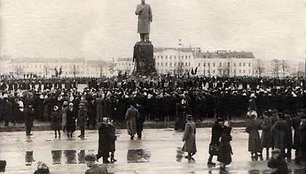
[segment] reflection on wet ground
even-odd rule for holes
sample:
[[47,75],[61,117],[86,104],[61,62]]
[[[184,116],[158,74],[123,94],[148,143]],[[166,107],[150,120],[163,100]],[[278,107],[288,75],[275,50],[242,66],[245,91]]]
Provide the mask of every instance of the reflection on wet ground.
[[34,161],[35,163],[35,161],[33,157],[33,151],[26,151],[25,160],[26,166],[31,166]]
[[[208,173],[215,174],[220,174],[219,164],[215,156],[212,161],[218,165],[210,168],[206,165],[208,157],[208,149],[211,133],[211,129],[197,129],[197,137],[196,141],[198,149],[197,153],[194,157],[196,161],[190,164],[184,157],[187,154],[180,151],[183,144],[181,140],[183,133],[169,130],[157,129],[153,130],[144,130],[143,139],[139,140],[130,141],[129,136],[125,130],[118,130],[122,132],[116,143],[116,148],[115,157],[118,161],[113,164],[107,164],[109,171],[115,174],[133,174],[137,173],[146,174],[162,174],[166,173],[177,174],[204,174]],[[32,173],[36,169],[38,160],[46,163],[50,169],[52,174],[84,173],[88,169],[84,163],[84,156],[90,153],[97,154],[98,146],[98,131],[90,131],[86,132],[86,140],[82,140],[78,139],[70,140],[64,138],[60,139],[54,139],[54,132],[48,131],[34,132],[32,138],[27,138],[23,132],[7,132],[0,134],[0,160],[7,160],[7,173],[19,174]],[[233,161],[226,169],[228,174],[262,174],[271,173],[272,170],[267,167],[267,159],[252,160],[247,148],[248,140],[248,135],[243,131],[246,129],[240,129],[234,128],[232,145],[234,154]],[[306,174],[305,165],[296,166],[293,161],[289,165],[290,173],[297,174]],[[182,162],[176,162],[179,158]]]
[[150,151],[142,149],[129,149],[127,155],[127,159],[128,163],[138,163],[149,162],[149,157],[150,159],[151,155]]
[[62,150],[52,150],[51,152],[52,154],[53,164],[61,164],[62,152]]

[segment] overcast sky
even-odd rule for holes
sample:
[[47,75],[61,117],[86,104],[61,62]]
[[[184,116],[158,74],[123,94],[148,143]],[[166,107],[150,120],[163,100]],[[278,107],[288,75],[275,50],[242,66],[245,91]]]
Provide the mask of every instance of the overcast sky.
[[[192,46],[200,47],[204,50],[214,51],[221,49],[243,51],[252,51],[257,58],[304,59],[305,55],[306,35],[306,0],[300,0],[194,0],[146,0],[150,4],[153,12],[153,22],[151,26],[151,39],[154,47],[177,47],[178,39],[182,39],[183,45],[187,47]],[[114,57],[132,57],[133,47],[139,37],[137,33],[137,17],[134,13],[139,0],[15,0],[0,0],[1,4],[1,54],[16,57],[84,57],[94,59],[110,59]]]

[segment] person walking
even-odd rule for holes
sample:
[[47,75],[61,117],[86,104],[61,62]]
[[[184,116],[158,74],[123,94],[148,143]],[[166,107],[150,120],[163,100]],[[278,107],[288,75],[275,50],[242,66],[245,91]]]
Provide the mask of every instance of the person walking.
[[137,131],[136,119],[139,118],[139,113],[137,109],[135,108],[133,104],[132,103],[128,109],[127,110],[126,115],[125,119],[126,117],[127,122],[126,122],[128,133],[130,136],[130,140],[133,140],[135,135]]
[[233,155],[232,147],[231,146],[230,141],[232,140],[231,131],[231,127],[227,121],[223,123],[225,124],[224,125],[221,138],[221,141],[219,145],[218,157],[217,159],[220,163],[220,168],[221,170],[225,170],[226,165],[228,165],[232,162],[232,158],[231,155]]
[[209,148],[209,156],[207,164],[209,166],[215,166],[216,164],[212,162],[213,156],[217,156],[218,154],[219,145],[221,136],[222,135],[223,127],[224,120],[220,118],[218,118],[215,122],[212,128],[211,143],[210,141]]
[[[59,138],[61,137],[61,133],[60,130],[62,129],[61,122],[61,114],[59,110],[59,107],[56,105],[55,105],[52,113],[51,114],[50,119],[51,117],[51,129],[54,130],[55,136],[56,139],[57,137]],[[58,133],[58,136],[57,135]]]
[[187,161],[193,160],[194,162],[194,158],[192,156],[196,154],[197,150],[196,145],[196,136],[195,138],[196,132],[196,128],[195,124],[192,119],[192,117],[191,115],[187,115],[186,117],[186,121],[187,121],[185,126],[184,133],[182,140],[184,143],[182,150],[188,153],[188,156],[186,158],[189,160]]
[[97,153],[96,157],[98,161],[102,156],[103,160],[103,163],[109,163],[108,157],[109,159],[110,146],[109,135],[109,131],[107,123],[107,117],[104,117],[102,120],[101,124],[99,125],[98,134],[99,132],[98,149],[98,155]]
[[27,136],[31,136],[32,135],[31,132],[33,126],[34,114],[34,109],[33,109],[31,104],[30,104],[25,108],[24,112],[25,120],[26,134]]

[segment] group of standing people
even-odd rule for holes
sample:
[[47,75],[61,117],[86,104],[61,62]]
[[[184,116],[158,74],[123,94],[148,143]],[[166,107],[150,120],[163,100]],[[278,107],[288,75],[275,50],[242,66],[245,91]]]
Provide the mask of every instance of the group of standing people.
[[[303,110],[298,110],[296,115],[291,115],[290,112],[286,111],[283,113],[276,110],[269,110],[264,112],[263,119],[258,119],[255,114],[251,115],[249,119],[246,124],[246,131],[249,135],[249,141],[248,149],[251,154],[252,158],[262,158],[263,149],[265,149],[266,157],[268,160],[270,156],[270,149],[279,149],[281,156],[289,161],[293,160],[292,159],[292,149],[295,149],[295,162],[299,163],[302,161],[306,162],[306,128],[306,118]],[[260,134],[259,130],[262,130],[261,136]]]

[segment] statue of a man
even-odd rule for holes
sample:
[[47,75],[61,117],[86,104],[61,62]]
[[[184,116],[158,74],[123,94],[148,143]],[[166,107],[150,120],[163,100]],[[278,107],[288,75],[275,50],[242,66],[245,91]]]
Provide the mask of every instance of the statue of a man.
[[138,28],[137,32],[141,35],[140,36],[141,41],[146,42],[150,41],[149,40],[150,26],[151,21],[152,23],[152,12],[151,8],[149,4],[145,3],[145,0],[141,0],[141,4],[137,5],[137,10],[136,8],[135,14],[138,15]]

